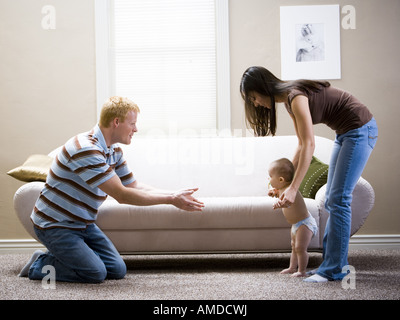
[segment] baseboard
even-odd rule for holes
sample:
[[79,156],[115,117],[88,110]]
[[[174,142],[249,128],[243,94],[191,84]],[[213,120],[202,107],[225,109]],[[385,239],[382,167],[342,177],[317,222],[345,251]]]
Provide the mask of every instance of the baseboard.
[[45,249],[45,248],[42,244],[37,241],[33,239],[12,239],[8,240],[0,240],[0,254],[19,253],[30,253],[38,249],[46,250]]
[[[355,235],[351,237],[349,245],[350,250],[355,249],[396,249],[400,250],[400,234],[390,234],[388,235]],[[6,239],[4,240],[0,240],[0,254],[19,253],[29,253],[39,249],[45,250],[45,247],[34,239],[12,239],[8,240]]]
[[355,235],[351,237],[349,244],[350,250],[353,249],[400,249],[400,234],[386,234],[384,235]]

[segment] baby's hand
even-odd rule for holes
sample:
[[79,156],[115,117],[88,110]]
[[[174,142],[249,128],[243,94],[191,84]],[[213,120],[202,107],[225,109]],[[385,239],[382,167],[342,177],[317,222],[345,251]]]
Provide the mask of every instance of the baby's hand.
[[271,189],[269,189],[268,192],[268,196],[273,197],[278,197],[279,195],[279,191],[277,189],[273,188]]

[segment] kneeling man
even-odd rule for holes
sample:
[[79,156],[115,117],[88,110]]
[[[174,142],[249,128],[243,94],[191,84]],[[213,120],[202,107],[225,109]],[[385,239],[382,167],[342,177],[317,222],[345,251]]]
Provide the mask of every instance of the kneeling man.
[[170,204],[187,211],[201,211],[204,205],[191,195],[198,189],[191,189],[175,192],[161,191],[136,181],[123,156],[122,150],[117,143],[130,144],[133,136],[137,129],[136,124],[139,111],[138,106],[127,98],[112,97],[103,105],[99,122],[91,131],[79,134],[67,141],[51,166],[46,183],[35,205],[31,217],[37,237],[47,248],[48,252],[36,251],[19,275],[40,280],[47,274],[42,273],[42,268],[48,264],[56,268],[56,281],[99,283],[106,279],[122,279],[126,273],[126,265],[114,246],[102,231],[95,224],[98,209],[109,194],[120,203],[142,206],[162,204]]

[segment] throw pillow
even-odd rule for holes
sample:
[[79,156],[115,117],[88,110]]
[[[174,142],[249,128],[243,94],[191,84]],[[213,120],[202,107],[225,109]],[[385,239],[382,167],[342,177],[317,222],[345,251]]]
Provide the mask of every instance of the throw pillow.
[[28,157],[28,158],[22,165],[15,168],[7,172],[7,174],[17,179],[25,182],[38,181],[46,181],[47,176],[51,165],[53,160],[51,156],[35,154]]
[[308,170],[299,188],[300,193],[306,198],[310,198],[314,199],[317,192],[327,181],[328,172],[329,166],[321,161],[317,157],[313,156]]

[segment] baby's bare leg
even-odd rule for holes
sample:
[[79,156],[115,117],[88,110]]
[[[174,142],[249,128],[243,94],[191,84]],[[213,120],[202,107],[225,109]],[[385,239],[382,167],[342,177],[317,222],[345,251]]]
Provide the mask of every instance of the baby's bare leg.
[[297,259],[297,255],[295,251],[295,237],[291,232],[291,245],[292,249],[291,253],[290,262],[289,268],[285,269],[280,272],[282,274],[291,274],[297,270],[297,263],[298,265]]
[[294,250],[297,256],[298,270],[291,276],[297,277],[301,277],[306,276],[306,270],[308,263],[308,254],[307,250],[313,234],[311,230],[304,225],[303,225],[298,228],[295,238]]

